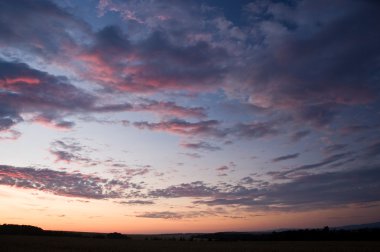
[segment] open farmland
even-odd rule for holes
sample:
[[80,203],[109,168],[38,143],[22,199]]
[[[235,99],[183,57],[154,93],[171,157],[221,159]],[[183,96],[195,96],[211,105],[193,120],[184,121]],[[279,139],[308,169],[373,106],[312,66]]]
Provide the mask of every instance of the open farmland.
[[223,252],[244,252],[253,251],[257,252],[298,251],[323,251],[330,252],[380,251],[380,242],[370,242],[324,241],[316,242],[310,241],[258,242],[232,242],[210,241],[181,241],[159,240],[124,240],[64,237],[49,237],[27,236],[13,236],[5,235],[0,237],[0,252],[19,252],[23,251],[38,252],[84,251],[89,252],[98,252],[102,251],[113,252],[125,251],[132,252],[139,251],[150,252],[166,252],[177,251],[186,252],[201,251],[210,252],[214,251]]

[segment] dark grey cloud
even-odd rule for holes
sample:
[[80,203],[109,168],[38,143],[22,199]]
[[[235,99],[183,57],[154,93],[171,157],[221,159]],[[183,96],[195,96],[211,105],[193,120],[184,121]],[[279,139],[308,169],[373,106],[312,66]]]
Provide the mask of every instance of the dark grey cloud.
[[185,148],[197,150],[203,150],[214,151],[221,150],[221,148],[217,146],[211,145],[211,144],[207,142],[201,141],[202,142],[194,143],[181,143],[181,146]]
[[136,217],[147,218],[152,218],[157,219],[155,218],[162,219],[176,219],[191,218],[195,218],[211,214],[210,212],[202,211],[195,211],[179,212],[167,211],[163,211],[161,212],[147,212],[137,215],[136,216]]
[[334,107],[329,104],[326,104],[322,105],[313,105],[302,107],[295,109],[297,119],[308,122],[313,125],[318,127],[322,127],[330,124],[333,120],[337,113],[338,112],[334,111]]
[[141,176],[146,174],[150,172],[152,170],[148,167],[142,167],[140,168],[127,168],[123,169],[123,173],[124,173],[126,179],[130,179],[136,176]]
[[21,121],[23,121],[22,117],[18,114],[17,110],[16,110],[4,102],[0,102],[0,131],[4,131],[9,129],[10,128],[14,125]]
[[87,157],[87,154],[93,151],[73,139],[65,139],[63,140],[57,140],[51,143],[50,153],[54,155],[56,157],[56,161],[58,162],[63,161],[68,163],[73,162],[78,162],[83,163],[89,165],[96,165],[96,161],[91,159]]
[[266,122],[255,122],[253,123],[244,123],[238,124],[232,128],[230,129],[231,133],[238,136],[238,137],[249,138],[259,138],[273,136],[277,135],[279,132],[274,123]]
[[220,177],[224,177],[228,176],[228,173],[232,171],[231,170],[230,167],[229,167],[225,165],[222,166],[217,168],[216,169],[217,173],[218,171],[218,176]]
[[13,1],[2,1],[0,4],[0,46],[34,54],[50,60],[53,59],[61,62],[63,58],[69,57],[70,53],[77,45],[79,38],[89,37],[90,31],[89,26],[79,19],[76,18],[50,1],[38,0],[33,1],[23,0],[15,0]]
[[[318,127],[323,127],[333,122],[342,107],[346,107],[354,105],[368,104],[378,99],[379,91],[376,84],[378,82],[380,65],[378,60],[380,35],[373,32],[379,28],[379,9],[375,1],[335,1],[329,4],[322,1],[316,2],[299,1],[293,6],[287,6],[280,2],[270,2],[266,8],[260,10],[263,18],[252,22],[251,30],[254,35],[253,40],[259,42],[256,49],[252,49],[251,68],[240,72],[246,78],[241,80],[247,82],[252,91],[250,101],[257,106],[291,113],[296,119]],[[259,9],[255,8],[253,15],[257,15]]]
[[379,201],[380,197],[377,192],[380,188],[379,177],[380,179],[380,169],[376,166],[371,167],[363,167],[353,170],[348,170],[309,175],[300,177],[285,183],[277,184],[271,184],[257,191],[245,189],[238,197],[234,194],[224,194],[214,198],[195,201],[196,204],[206,204],[211,206],[220,205],[236,205],[245,206],[253,210],[296,211],[312,210],[326,208],[339,207],[351,204],[357,204],[375,202]]
[[[86,63],[87,69],[86,77],[94,80],[104,85],[131,92],[155,92],[167,89],[178,89],[199,90],[208,89],[212,86],[216,86],[223,78],[225,67],[224,59],[229,58],[226,50],[221,47],[215,47],[204,41],[193,44],[187,44],[173,43],[163,29],[154,31],[146,38],[137,42],[131,42],[127,35],[118,27],[109,25],[93,36],[95,41],[94,45],[84,50],[79,57]],[[139,63],[138,67],[132,64],[136,59]],[[131,59],[126,64],[126,59]]]
[[293,174],[293,175],[299,172],[303,172],[312,170],[318,168],[323,167],[327,165],[332,164],[336,162],[341,161],[344,159],[350,159],[354,156],[354,152],[349,151],[349,152],[340,153],[329,156],[319,162],[311,164],[303,165],[284,171],[269,172],[268,174],[273,175],[274,178],[282,179],[286,179],[287,178]]
[[355,133],[364,131],[369,130],[375,128],[369,125],[359,124],[354,124],[356,125],[351,125],[345,126],[340,129],[340,132],[344,135],[353,134]]
[[148,200],[131,200],[127,201],[123,201],[117,202],[121,204],[132,205],[151,205],[156,204],[152,201]]
[[251,184],[255,182],[255,180],[251,177],[248,176],[243,178],[239,181],[243,184]]
[[367,147],[366,152],[367,156],[371,157],[375,157],[380,155],[380,142],[376,142],[372,144]]
[[222,166],[215,169],[218,171],[226,171],[230,169],[229,167],[224,165],[225,166]]
[[326,146],[323,150],[325,153],[330,154],[333,152],[340,151],[346,148],[347,148],[348,145],[346,144],[334,144]]
[[286,155],[284,156],[280,156],[273,159],[272,158],[272,162],[278,162],[286,160],[298,158],[298,155],[299,157],[300,153],[295,153],[293,154]]
[[302,139],[310,134],[312,132],[309,130],[300,130],[302,131],[298,131],[294,133],[290,136],[290,139],[294,142],[296,142]]
[[192,158],[196,158],[197,159],[202,157],[203,156],[197,153],[179,153],[181,154]]
[[217,188],[215,187],[211,187],[200,181],[196,181],[196,182],[189,183],[185,183],[178,185],[169,186],[168,188],[163,189],[159,189],[153,190],[149,192],[149,196],[154,197],[174,198],[183,197],[205,197],[210,196],[218,192]]
[[[195,122],[191,122],[180,119],[173,119],[155,123],[145,122],[147,121],[135,122],[132,124],[139,129],[147,129],[155,131],[162,131],[170,133],[193,136],[220,137],[220,138],[230,136],[236,137],[244,139],[269,137],[274,136],[280,133],[275,122],[263,122],[241,123],[236,124],[230,127],[223,127],[219,121],[215,120],[208,120]],[[193,148],[206,147],[207,143],[202,140],[199,145],[191,145]]]

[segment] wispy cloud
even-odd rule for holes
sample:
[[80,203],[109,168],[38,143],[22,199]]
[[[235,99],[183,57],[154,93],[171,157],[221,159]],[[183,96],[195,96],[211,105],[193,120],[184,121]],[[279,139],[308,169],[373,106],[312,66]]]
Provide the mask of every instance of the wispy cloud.
[[298,156],[301,154],[297,153],[293,153],[295,154],[291,154],[277,157],[273,159],[272,158],[272,162],[278,162],[286,160],[298,158]]

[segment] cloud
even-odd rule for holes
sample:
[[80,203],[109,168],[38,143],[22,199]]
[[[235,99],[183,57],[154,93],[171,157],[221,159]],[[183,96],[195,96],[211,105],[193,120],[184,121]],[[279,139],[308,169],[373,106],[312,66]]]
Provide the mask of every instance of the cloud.
[[378,76],[379,64],[377,58],[379,36],[373,36],[372,31],[379,27],[379,13],[376,3],[368,1],[359,2],[355,1],[341,2],[337,1],[332,4],[305,2],[298,2],[292,6],[279,2],[271,2],[265,8],[248,11],[248,15],[257,16],[259,10],[261,19],[252,19],[251,29],[257,40],[264,41],[255,48],[251,50],[252,56],[249,69],[241,70],[241,81],[245,81],[252,92],[250,100],[253,105],[275,110],[280,110],[292,114],[296,119],[318,127],[326,126],[335,119],[339,109],[344,106],[351,106],[371,103],[378,98],[378,90],[375,83]]
[[94,113],[104,113],[126,111],[146,111],[161,114],[172,115],[180,115],[184,117],[203,117],[205,112],[201,107],[194,107],[188,108],[180,106],[172,102],[159,102],[151,100],[147,102],[134,105],[127,103],[116,104],[96,105],[101,101],[100,97],[94,96],[71,84],[66,77],[56,76],[34,69],[23,63],[11,62],[0,60],[0,87],[2,91],[0,94],[1,101],[0,118],[0,131],[7,130],[24,120],[23,114],[28,114],[28,121],[41,124],[45,126],[63,130],[67,130],[74,127],[75,123],[64,118],[72,114],[80,114],[85,112]]
[[240,180],[242,184],[251,184],[255,182],[255,180],[251,177],[247,177],[249,176],[245,177]]
[[110,188],[107,180],[96,176],[79,173],[71,173],[46,169],[25,168],[1,165],[0,168],[0,184],[19,188],[34,189],[49,192],[57,195],[71,197],[76,197],[94,199],[102,199],[119,197],[117,190],[113,191],[113,187]]
[[290,136],[290,139],[294,142],[296,142],[302,139],[310,134],[312,132],[309,130],[300,130],[302,131],[298,131],[294,133]]
[[48,73],[33,69],[24,63],[12,62],[8,62],[0,59],[0,87],[1,89],[0,96],[2,107],[0,111],[0,130],[6,130],[18,123],[23,121],[23,114],[30,113],[35,114],[30,121],[51,125],[60,128],[71,128],[74,124],[63,119],[63,116],[73,112],[79,112],[89,110],[97,98],[76,87],[69,83],[68,79],[64,77],[50,75]]
[[[155,30],[146,37],[138,42],[132,41],[123,32],[119,27],[109,25],[94,35],[94,45],[84,50],[78,58],[83,64],[85,68],[84,76],[103,85],[120,90],[136,93],[155,92],[165,90],[202,90],[209,89],[210,86],[216,86],[223,78],[225,66],[223,66],[223,59],[227,59],[228,55],[224,49],[213,46],[206,42],[200,42],[193,44],[186,44],[174,43],[170,40],[164,30]],[[194,51],[200,52],[194,55]]]
[[274,124],[273,123],[265,122],[254,122],[252,123],[244,123],[238,124],[231,129],[231,132],[236,135],[240,137],[249,138],[260,138],[272,136],[276,135],[279,133]]
[[[173,119],[171,120],[163,121],[156,123],[152,123],[144,121],[140,122],[134,122],[133,125],[140,129],[147,129],[155,131],[161,131],[176,134],[191,136],[196,136],[217,137],[221,138],[229,136],[232,136],[245,139],[248,138],[261,138],[273,136],[279,134],[276,124],[272,122],[262,122],[242,123],[238,123],[230,127],[223,127],[219,121],[215,120],[208,120],[195,122],[191,122],[179,119]],[[208,145],[206,142],[200,142],[200,143],[191,145],[187,144],[183,147],[198,148],[199,149]]]
[[367,130],[373,129],[374,127],[369,126],[371,125],[356,124],[354,125],[352,125],[346,126],[340,129],[340,131],[343,135],[347,135],[352,134],[357,132],[361,132]]
[[183,215],[179,213],[175,212],[165,211],[161,212],[148,212],[138,215],[136,215],[136,217],[147,218],[151,218],[168,219],[179,219],[183,218]]
[[98,105],[90,109],[90,111],[95,112],[105,113],[110,112],[147,112],[154,113],[159,115],[166,116],[186,118],[202,118],[206,117],[206,113],[204,108],[200,107],[187,107],[181,106],[173,102],[157,101],[144,99],[143,101],[135,104],[129,103],[121,103],[101,105],[101,106]]
[[329,154],[331,154],[333,152],[340,151],[344,149],[349,145],[346,144],[335,144],[327,146],[322,150],[326,153]]
[[379,181],[380,170],[377,166],[371,167],[361,167],[354,170],[347,170],[335,172],[329,172],[318,174],[306,175],[284,183],[278,184],[271,184],[257,191],[253,191],[248,189],[242,190],[240,195],[224,193],[224,196],[219,195],[208,200],[200,200],[193,202],[196,204],[204,204],[212,206],[221,205],[238,205],[247,207],[252,210],[289,211],[301,211],[346,206],[352,204],[358,204],[376,202],[380,200],[380,196],[376,193],[380,187]]
[[123,171],[123,172],[127,179],[130,179],[136,176],[143,175],[144,175],[150,172],[152,170],[147,167],[142,167],[144,168],[125,168]]
[[[17,111],[8,104],[0,101],[0,131],[6,131],[12,127],[14,125],[24,120],[22,118]],[[0,94],[1,96],[1,92]]]
[[[290,114],[295,121],[306,122],[317,127],[324,127],[333,122],[342,107],[367,104],[377,99],[374,82],[378,66],[375,56],[377,40],[368,29],[353,29],[345,32],[342,40],[337,32],[353,24],[363,26],[370,24],[378,25],[376,13],[370,2],[357,3],[352,1],[343,6],[339,1],[329,6],[318,3],[296,3],[292,5],[270,1],[264,7],[256,7],[257,3],[251,3],[245,9],[246,27],[238,27],[224,17],[220,11],[207,5],[195,3],[148,2],[137,2],[103,1],[98,5],[101,13],[111,11],[119,14],[128,27],[128,33],[121,26],[108,26],[94,32],[85,23],[54,4],[46,1],[32,3],[20,0],[2,3],[3,18],[0,24],[1,41],[6,48],[15,48],[43,56],[48,62],[54,62],[57,54],[66,55],[63,60],[67,67],[74,65],[77,76],[104,86],[114,91],[126,90],[130,93],[140,92],[155,93],[167,90],[191,91],[196,92],[206,90],[214,91],[222,89],[229,95],[240,92],[240,96],[246,97],[255,109],[262,108],[266,111],[280,111]],[[129,111],[147,111],[166,116],[204,118],[206,114],[202,107],[184,107],[169,101],[149,101],[139,104],[125,103],[91,107],[91,104],[76,105],[76,112],[80,108],[85,111],[102,112]],[[280,131],[278,126],[255,122],[237,125],[233,134],[241,136],[258,138],[277,135]],[[47,115],[45,109],[35,116],[35,122],[63,129],[71,129],[75,122],[64,120],[60,114]],[[17,76],[7,79],[7,83],[20,83],[39,86],[41,79],[30,76]],[[14,116],[0,119],[0,128],[7,129],[22,120],[17,110]],[[296,141],[307,135],[306,131],[300,131],[292,139]],[[317,16],[314,9],[321,10],[325,18]],[[27,27],[42,27],[36,33]],[[366,48],[365,52],[359,52],[357,48]],[[341,10],[341,15],[336,14],[335,9]],[[25,17],[21,22],[15,16]],[[217,132],[220,136],[226,132]],[[322,55],[330,55],[328,59]]]
[[371,157],[375,157],[380,155],[380,142],[376,142],[374,143],[367,147],[367,148],[366,152],[367,156]]
[[16,51],[26,52],[34,54],[46,59],[62,61],[62,58],[69,58],[70,53],[77,45],[79,37],[84,37],[89,35],[90,31],[89,27],[85,23],[71,15],[50,1],[39,0],[41,1],[16,0],[14,1],[6,1],[0,3],[0,16],[2,17],[0,23],[0,47],[4,48],[9,48]]
[[167,211],[163,211],[161,212],[147,212],[137,215],[136,216],[136,217],[145,218],[149,218],[168,219],[177,219],[192,218],[196,218],[211,214],[210,212],[202,211],[197,211],[177,212]]
[[51,143],[50,153],[52,153],[56,158],[56,162],[65,162],[69,163],[74,162],[83,163],[89,165],[95,165],[96,163],[95,161],[89,158],[84,156],[83,152],[88,152],[91,150],[90,149],[82,145],[78,142],[73,139],[67,139],[63,140],[57,140]]
[[149,100],[147,104],[141,104],[135,107],[134,111],[151,111],[158,114],[167,115],[180,118],[188,117],[193,118],[202,118],[206,117],[206,113],[204,108],[200,107],[186,107],[180,106],[173,102],[169,102],[157,101]]
[[181,197],[201,197],[210,196],[217,192],[217,189],[214,187],[210,187],[208,186],[204,183],[200,181],[195,181],[197,182],[188,183],[184,183],[177,186],[170,186],[167,188],[163,189],[159,189],[153,190],[149,192],[149,196],[154,197],[176,198]]
[[203,156],[197,153],[181,153],[179,154],[185,155],[192,158],[200,158]]
[[74,127],[76,123],[72,122],[63,120],[65,119],[56,118],[55,119],[56,115],[50,115],[44,114],[46,115],[38,115],[32,118],[31,121],[32,122],[40,124],[45,126],[48,127],[60,130],[68,130]]
[[[332,4],[296,2],[292,4],[281,2],[251,3],[245,7],[241,17],[246,22],[233,22],[227,19],[219,9],[203,3],[163,1],[159,3],[146,1],[100,1],[98,7],[100,15],[110,11],[121,16],[121,26],[109,26],[93,29],[79,17],[75,17],[53,3],[46,1],[32,2],[19,0],[1,3],[0,46],[38,55],[50,64],[59,62],[79,77],[100,85],[111,91],[123,90],[132,93],[156,94],[168,90],[180,91],[184,93],[223,90],[228,96],[239,97],[243,105],[249,100],[253,111],[261,110],[267,112],[280,111],[291,116],[297,122],[306,123],[321,128],[333,122],[342,109],[370,103],[378,99],[379,91],[376,87],[379,65],[376,57],[378,38],[366,27],[378,28],[378,12],[373,1],[349,1],[345,3],[338,1]],[[200,107],[184,107],[168,101],[153,101],[130,108],[128,103],[98,108],[98,112],[116,110],[155,111],[159,114],[181,117],[203,118],[206,112]],[[259,137],[277,135],[278,129],[264,125],[243,125],[239,126],[248,136]],[[21,82],[37,85],[40,80],[18,76],[8,82]],[[0,121],[0,127],[9,128],[17,118]],[[70,122],[57,120],[53,125],[71,128]],[[302,135],[291,137],[297,140],[306,135],[304,130]],[[356,28],[347,31],[347,26]],[[37,32],[32,28],[39,27]],[[363,52],[357,48],[365,48]]]
[[296,174],[297,172],[301,172],[311,170],[317,168],[323,167],[325,166],[344,159],[350,159],[352,158],[354,153],[352,152],[343,152],[345,153],[340,153],[329,156],[319,162],[311,164],[303,165],[287,170],[287,171],[272,172],[268,173],[272,175],[276,178],[281,179],[286,179],[288,175]]
[[132,205],[153,205],[154,203],[153,201],[145,200],[131,200],[127,201],[123,201],[117,202],[121,204]]
[[222,166],[216,169],[218,171],[225,171],[229,170],[229,167],[227,166]]
[[143,121],[141,122],[134,122],[133,125],[140,129],[147,129],[155,131],[161,131],[165,132],[178,134],[183,135],[203,135],[220,137],[225,135],[226,133],[217,128],[219,126],[219,122],[216,120],[212,120],[193,122],[189,122],[184,120],[178,119],[172,119],[172,120],[157,122],[159,123],[151,123]]
[[217,173],[218,171],[218,176],[220,177],[224,177],[229,175],[227,174],[230,170],[231,169],[227,166],[226,165],[216,168]]
[[278,162],[286,160],[298,158],[299,154],[300,155],[299,153],[294,153],[296,154],[291,154],[283,156],[275,157],[277,158],[272,159],[272,162]]
[[0,140],[16,140],[21,136],[21,132],[14,130],[0,130]]
[[180,145],[185,148],[197,150],[203,150],[214,151],[221,150],[221,148],[216,146],[214,146],[206,142],[202,141],[201,142],[195,143],[181,143]]

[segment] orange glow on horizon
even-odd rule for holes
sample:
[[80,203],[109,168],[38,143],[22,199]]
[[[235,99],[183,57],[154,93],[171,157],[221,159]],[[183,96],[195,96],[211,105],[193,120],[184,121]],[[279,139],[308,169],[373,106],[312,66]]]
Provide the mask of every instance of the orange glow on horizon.
[[[170,219],[137,217],[140,213],[144,212],[144,208],[140,206],[124,205],[108,200],[91,200],[53,195],[47,192],[25,189],[19,189],[15,191],[13,187],[0,186],[1,190],[0,199],[5,203],[0,206],[1,217],[0,223],[15,224],[23,224],[37,226],[47,230],[56,230],[86,232],[97,232],[101,233],[118,232],[128,234],[192,233],[231,231],[258,231],[273,230],[285,228],[320,228],[324,226],[340,226],[349,223],[353,224],[368,221],[368,216],[372,216],[375,222],[380,207],[372,207],[368,208],[354,205],[337,209],[332,209],[296,212],[258,212],[254,214],[247,212],[238,217],[231,217],[223,215],[208,215],[200,217]],[[165,211],[165,205],[158,205],[150,210],[155,212]],[[351,218],[359,208],[366,214],[361,217]],[[11,212],[9,206],[14,206]],[[178,213],[184,210],[179,209]]]

